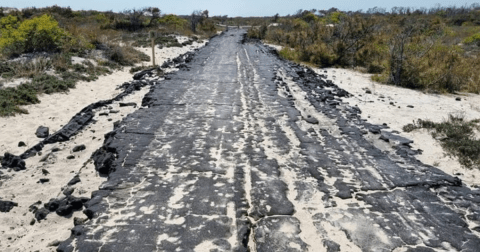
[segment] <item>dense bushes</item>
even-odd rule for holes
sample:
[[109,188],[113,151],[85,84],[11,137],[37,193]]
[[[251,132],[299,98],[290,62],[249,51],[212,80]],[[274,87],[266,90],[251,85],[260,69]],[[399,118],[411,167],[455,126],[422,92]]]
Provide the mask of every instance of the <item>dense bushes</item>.
[[72,36],[63,29],[59,27],[58,23],[51,15],[44,14],[44,15],[25,20],[20,22],[16,16],[9,15],[0,19],[0,30],[1,34],[0,41],[0,49],[3,54],[9,56],[17,55],[22,53],[37,52],[53,52],[62,50],[69,51],[74,51],[79,48],[88,49],[92,49],[93,46],[80,37],[78,38]]
[[[410,88],[446,92],[466,91],[478,93],[480,89],[480,73],[477,69],[480,65],[480,29],[473,21],[480,20],[479,10],[464,10],[446,9],[443,16],[438,11],[414,10],[406,8],[394,8],[390,14],[377,8],[367,12],[345,13],[334,10],[316,15],[312,12],[304,11],[295,16],[280,18],[280,26],[264,26],[253,28],[248,31],[248,37],[263,39],[286,47],[280,51],[280,55],[290,60],[305,62],[322,67],[333,66],[359,68],[374,74],[373,79],[382,82]],[[468,17],[466,22],[460,22],[462,26],[454,26],[461,17]]]
[[19,22],[16,16],[8,16],[1,19],[0,22],[1,27],[0,48],[6,54],[16,54],[24,52],[47,51],[54,51],[61,47],[62,41],[66,38],[66,33],[58,27],[58,23],[50,16],[44,14],[43,16]]
[[188,21],[175,15],[169,14],[170,15],[166,15],[159,19],[158,23],[163,26],[165,26],[168,28],[183,29],[188,28]]

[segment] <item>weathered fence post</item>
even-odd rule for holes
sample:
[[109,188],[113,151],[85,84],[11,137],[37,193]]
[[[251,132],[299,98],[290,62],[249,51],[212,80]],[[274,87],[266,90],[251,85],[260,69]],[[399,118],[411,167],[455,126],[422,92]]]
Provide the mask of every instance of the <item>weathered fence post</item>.
[[152,54],[153,66],[154,68],[156,64],[155,63],[155,40],[154,31],[152,31],[150,32],[151,38]]

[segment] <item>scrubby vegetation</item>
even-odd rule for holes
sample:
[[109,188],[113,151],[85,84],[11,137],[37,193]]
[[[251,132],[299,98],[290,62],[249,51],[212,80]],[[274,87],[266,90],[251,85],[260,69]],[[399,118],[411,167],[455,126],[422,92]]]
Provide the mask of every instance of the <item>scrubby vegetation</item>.
[[[126,66],[132,66],[143,61],[150,61],[150,56],[138,51],[133,47],[150,46],[152,37],[157,45],[169,47],[188,45],[202,37],[206,38],[217,32],[213,21],[208,16],[208,11],[203,11],[195,20],[196,28],[192,30],[191,21],[195,17],[181,17],[173,15],[162,15],[159,8],[152,7],[140,9],[127,10],[120,13],[91,11],[74,11],[70,9],[57,6],[44,8],[27,8],[20,10],[5,10],[0,7],[0,89],[4,82],[17,78],[25,78],[29,80],[15,88],[4,88],[0,90],[0,116],[9,116],[19,113],[27,113],[20,106],[39,102],[37,95],[42,93],[65,92],[74,87],[79,80],[89,81],[97,79],[101,75]],[[190,40],[181,44],[172,34],[191,36]],[[86,59],[79,64],[72,64],[73,57],[80,57]]]
[[403,127],[404,132],[410,132],[421,128],[430,130],[433,137],[440,140],[442,147],[451,155],[457,157],[460,163],[467,168],[475,168],[480,169],[480,141],[476,137],[475,131],[480,130],[480,120],[466,121],[462,115],[449,115],[449,118],[443,122],[437,123],[427,120],[419,120]]
[[[451,8],[438,7],[430,9],[394,8],[389,12],[379,8],[374,8],[364,12],[343,12],[333,8],[327,11],[312,10],[306,11],[299,10],[294,16],[265,18],[262,25],[251,28],[248,32],[248,37],[262,39],[285,47],[279,53],[284,58],[321,67],[339,67],[356,68],[374,74],[373,80],[399,86],[436,92],[451,92],[464,91],[476,93],[480,92],[480,17],[480,5],[473,5],[469,7]],[[279,26],[268,25],[276,18]]]

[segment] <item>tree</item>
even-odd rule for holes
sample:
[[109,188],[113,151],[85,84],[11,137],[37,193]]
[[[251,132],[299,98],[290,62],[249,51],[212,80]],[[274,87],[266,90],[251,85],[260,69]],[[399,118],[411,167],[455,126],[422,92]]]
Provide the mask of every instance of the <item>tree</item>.
[[208,10],[204,10],[202,13],[202,15],[203,17],[208,19],[209,17],[209,11]]
[[203,18],[203,14],[202,11],[198,10],[194,11],[193,11],[191,15],[191,28],[194,33],[196,32],[196,30],[198,23],[200,23]]
[[278,22],[279,16],[280,16],[278,12],[276,15],[275,13],[274,20],[275,23]]

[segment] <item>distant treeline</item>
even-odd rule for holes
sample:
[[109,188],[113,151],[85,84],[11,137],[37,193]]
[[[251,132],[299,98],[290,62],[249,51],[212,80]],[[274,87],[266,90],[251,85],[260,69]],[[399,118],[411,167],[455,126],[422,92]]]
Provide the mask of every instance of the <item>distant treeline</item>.
[[[262,25],[248,30],[248,37],[262,39],[284,46],[280,53],[285,58],[322,67],[333,66],[355,68],[374,74],[373,79],[382,82],[410,88],[444,92],[465,91],[479,93],[480,89],[480,13],[480,4],[476,4],[466,7],[441,7],[416,9],[400,7],[392,8],[389,12],[381,8],[373,8],[366,11],[344,12],[334,8],[327,10],[300,10],[294,15],[283,17],[278,15],[263,19]],[[279,25],[270,25],[275,22]]]

